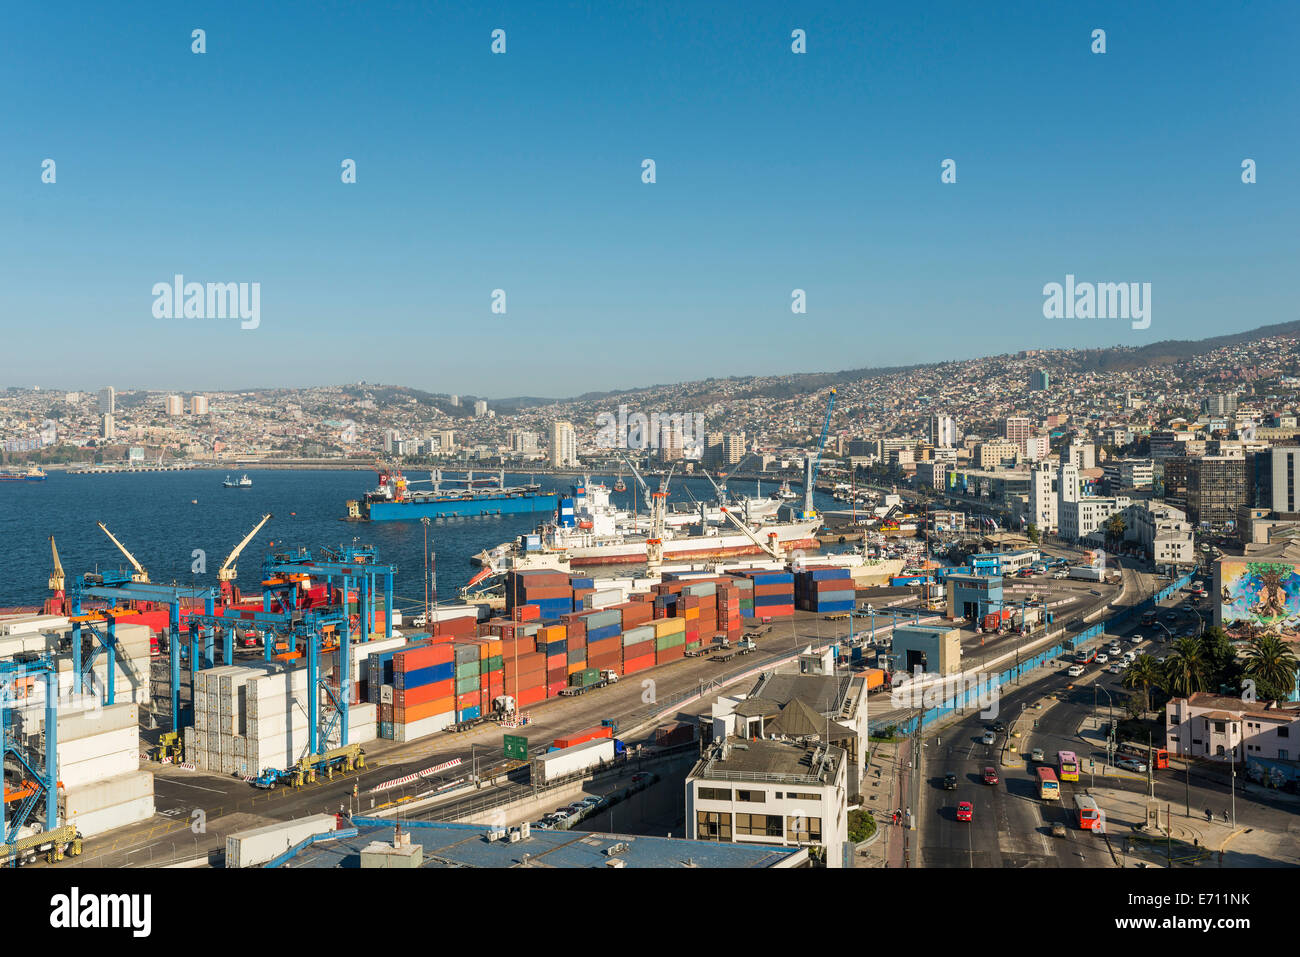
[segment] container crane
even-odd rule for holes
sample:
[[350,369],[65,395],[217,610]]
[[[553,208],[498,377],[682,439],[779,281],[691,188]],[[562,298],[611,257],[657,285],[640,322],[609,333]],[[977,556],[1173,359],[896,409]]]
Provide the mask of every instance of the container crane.
[[98,525],[128,560],[134,568],[134,573],[131,577],[131,581],[140,584],[151,584],[147,571],[116,537],[108,529],[103,522],[99,522]]
[[803,512],[801,518],[806,519],[813,519],[817,517],[813,503],[816,480],[833,410],[837,390],[833,386],[830,392],[825,420],[817,450],[816,460],[809,468],[806,481]]
[[238,557],[256,534],[273,516],[268,512],[231,552],[219,569],[217,575],[220,586],[222,605],[237,603],[241,599],[234,583],[237,573],[236,562]]
[[65,573],[60,561],[54,537],[50,535],[49,540],[52,554],[53,568],[47,584],[54,595],[46,602],[45,613],[50,614],[65,615],[69,613],[70,607],[66,594],[65,581]]

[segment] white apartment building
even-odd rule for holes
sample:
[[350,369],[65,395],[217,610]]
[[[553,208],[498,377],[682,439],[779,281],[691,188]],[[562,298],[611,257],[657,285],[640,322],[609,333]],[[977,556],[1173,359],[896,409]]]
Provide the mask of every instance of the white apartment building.
[[567,421],[559,421],[552,424],[551,430],[550,457],[550,463],[553,468],[570,468],[578,465],[576,435],[573,425]]
[[178,395],[170,395],[166,397],[166,414],[169,416],[179,416],[183,415],[184,409],[184,405],[182,397]]
[[1293,703],[1282,709],[1277,702],[1245,702],[1241,698],[1198,692],[1187,698],[1175,698],[1166,705],[1166,749],[1172,754],[1223,761],[1231,760],[1235,750],[1237,760],[1246,761],[1253,757],[1277,760],[1296,760],[1300,755],[1300,711]]
[[931,445],[937,448],[946,448],[955,446],[957,440],[956,423],[952,416],[935,414],[931,416],[929,420],[928,437]]
[[1129,507],[1131,499],[1125,495],[1115,497],[1086,497],[1073,501],[1061,500],[1058,505],[1059,534],[1065,539],[1076,541],[1091,534],[1106,524],[1113,515]]
[[1194,531],[1184,512],[1170,505],[1158,501],[1143,503],[1134,503],[1123,511],[1126,525],[1125,541],[1137,543],[1153,561],[1159,564],[1193,564],[1196,560]]
[[99,407],[100,413],[115,414],[115,388],[111,386],[101,389],[98,395]]
[[827,868],[842,868],[847,832],[847,759],[841,747],[763,739],[744,740],[728,736],[715,743],[689,773],[684,786],[689,838],[786,847],[823,847]]
[[206,396],[197,395],[191,397],[190,408],[191,415],[206,415],[209,411],[209,404]]
[[1127,488],[1144,488],[1151,487],[1153,483],[1153,462],[1149,459],[1126,458],[1108,462],[1103,467],[1103,474],[1110,489]]
[[1042,532],[1055,533],[1058,527],[1058,479],[1057,470],[1051,463],[1043,462],[1034,466],[1030,471],[1029,520]]
[[1076,440],[1070,443],[1067,450],[1067,455],[1062,458],[1082,470],[1096,468],[1095,446],[1088,442],[1081,442]]
[[1038,433],[1027,436],[1022,443],[1022,451],[1026,460],[1031,462],[1040,461],[1046,459],[1050,453],[1050,437],[1045,433]]
[[477,400],[474,404],[474,415],[477,417],[481,417],[487,414],[488,408],[488,404],[486,400]]

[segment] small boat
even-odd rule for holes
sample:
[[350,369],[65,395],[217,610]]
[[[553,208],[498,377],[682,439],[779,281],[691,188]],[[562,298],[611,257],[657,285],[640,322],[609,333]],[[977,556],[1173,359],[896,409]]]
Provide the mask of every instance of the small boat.
[[626,485],[623,480],[621,474],[617,478],[613,486],[613,491],[621,493],[626,491]]
[[232,481],[229,474],[223,482],[223,487],[228,488],[242,488],[251,487],[253,483],[246,473],[237,481]]

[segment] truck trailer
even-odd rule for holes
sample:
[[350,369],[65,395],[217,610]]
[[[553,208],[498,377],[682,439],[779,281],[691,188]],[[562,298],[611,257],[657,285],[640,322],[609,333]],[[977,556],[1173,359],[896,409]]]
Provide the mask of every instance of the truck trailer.
[[544,784],[569,775],[584,772],[614,760],[616,749],[615,739],[601,738],[587,741],[570,747],[547,752],[532,759],[530,773],[532,784]]

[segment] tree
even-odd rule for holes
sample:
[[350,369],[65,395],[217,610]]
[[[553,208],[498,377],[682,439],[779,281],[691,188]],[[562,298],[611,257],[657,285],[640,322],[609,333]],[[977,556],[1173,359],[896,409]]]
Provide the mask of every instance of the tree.
[[1201,641],[1193,637],[1183,637],[1173,642],[1170,655],[1165,663],[1165,687],[1169,694],[1178,697],[1185,697],[1205,689],[1208,670]]
[[1213,690],[1221,686],[1237,687],[1242,671],[1242,666],[1238,660],[1237,651],[1228,635],[1217,625],[1207,630],[1201,637],[1203,653],[1207,668],[1207,686]]
[[1031,523],[1026,527],[1026,535],[1030,542],[1037,544],[1040,540],[1037,524]]
[[1127,524],[1121,513],[1117,513],[1108,520],[1107,527],[1107,537],[1113,545],[1121,541],[1124,534],[1127,529]]
[[1159,685],[1163,683],[1163,673],[1158,662],[1150,654],[1142,654],[1124,671],[1121,680],[1123,686],[1130,689],[1141,689],[1142,695],[1143,713],[1150,711],[1150,689],[1152,685]]
[[1295,654],[1278,636],[1266,633],[1255,637],[1250,640],[1244,652],[1245,661],[1242,669],[1244,676],[1255,682],[1255,700],[1288,699],[1295,688],[1296,674],[1300,661]]

